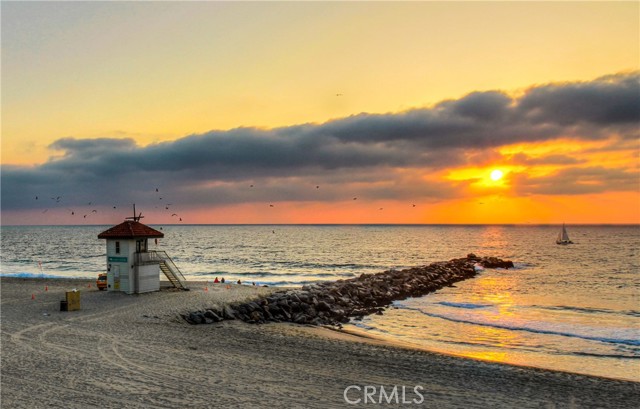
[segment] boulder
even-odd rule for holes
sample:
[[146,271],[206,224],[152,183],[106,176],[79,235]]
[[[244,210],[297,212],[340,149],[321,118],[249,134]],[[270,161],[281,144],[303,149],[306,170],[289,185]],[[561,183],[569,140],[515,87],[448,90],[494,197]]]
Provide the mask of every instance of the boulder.
[[474,265],[479,264],[486,268],[513,268],[513,262],[493,257],[479,257],[470,252],[466,258],[454,259],[447,262],[438,262],[425,266],[415,267],[403,270],[390,270],[376,274],[362,274],[356,278],[303,286],[300,290],[279,291],[262,298],[238,305],[226,305],[221,308],[214,306],[203,312],[193,312],[182,316],[190,324],[211,323],[235,319],[255,323],[287,321],[302,324],[338,326],[342,323],[348,322],[350,317],[360,321],[365,314],[383,314],[384,307],[388,307],[395,300],[405,299],[409,297],[419,297],[435,291],[446,286],[453,287],[455,282],[473,277],[478,274]]
[[235,310],[228,305],[227,305],[223,307],[223,318],[229,320],[235,320],[236,318],[236,314]]
[[192,324],[200,324],[204,322],[205,320],[203,315],[199,312],[189,313],[187,321]]
[[223,320],[223,318],[221,317],[212,310],[210,309],[206,311],[205,311],[204,315],[205,317],[210,319],[214,322],[219,322]]
[[250,316],[251,320],[252,320],[255,322],[259,322],[264,321],[264,317],[263,314],[258,311],[253,311]]
[[331,305],[325,301],[324,300],[317,303],[316,308],[319,311],[327,311],[331,310]]

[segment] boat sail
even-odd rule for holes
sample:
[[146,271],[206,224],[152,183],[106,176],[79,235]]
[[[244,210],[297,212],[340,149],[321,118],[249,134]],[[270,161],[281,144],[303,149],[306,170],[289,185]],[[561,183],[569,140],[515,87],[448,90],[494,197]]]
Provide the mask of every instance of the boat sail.
[[574,243],[570,240],[565,227],[565,225],[563,222],[562,231],[558,233],[558,236],[556,240],[556,244],[563,245],[569,244],[573,244]]

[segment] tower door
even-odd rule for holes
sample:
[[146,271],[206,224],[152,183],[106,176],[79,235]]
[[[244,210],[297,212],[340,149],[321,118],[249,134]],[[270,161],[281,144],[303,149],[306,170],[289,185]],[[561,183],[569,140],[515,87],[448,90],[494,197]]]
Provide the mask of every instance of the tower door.
[[120,266],[116,265],[115,265],[111,267],[111,269],[113,273],[113,280],[114,290],[120,290]]
[[139,253],[143,252],[147,252],[147,249],[148,239],[144,238],[146,239],[138,240],[136,242],[136,252]]

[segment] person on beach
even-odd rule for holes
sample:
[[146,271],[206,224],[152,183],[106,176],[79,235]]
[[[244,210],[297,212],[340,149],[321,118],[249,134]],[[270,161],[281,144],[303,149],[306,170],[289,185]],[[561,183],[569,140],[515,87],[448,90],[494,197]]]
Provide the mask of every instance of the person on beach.
[[223,276],[220,281],[221,283],[225,283],[225,280]]
[[217,276],[214,280],[214,284],[215,282],[216,284],[220,282]]
[[238,285],[241,285],[242,284],[240,278],[237,282]]

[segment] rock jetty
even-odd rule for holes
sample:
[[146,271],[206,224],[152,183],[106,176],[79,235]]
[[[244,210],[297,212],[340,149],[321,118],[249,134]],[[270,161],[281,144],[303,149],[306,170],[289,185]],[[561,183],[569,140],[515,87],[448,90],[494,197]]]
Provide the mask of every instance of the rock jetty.
[[468,254],[466,258],[455,259],[445,262],[438,262],[425,266],[399,270],[390,270],[375,274],[364,274],[351,279],[326,282],[305,286],[300,289],[282,291],[245,303],[220,306],[214,306],[204,311],[191,312],[183,315],[184,319],[191,324],[209,324],[226,320],[240,320],[250,323],[285,322],[314,325],[339,325],[347,322],[352,318],[357,320],[368,314],[381,314],[393,301],[422,296],[465,279],[473,277],[483,268],[513,268],[513,262],[493,257],[478,257],[474,254]]

